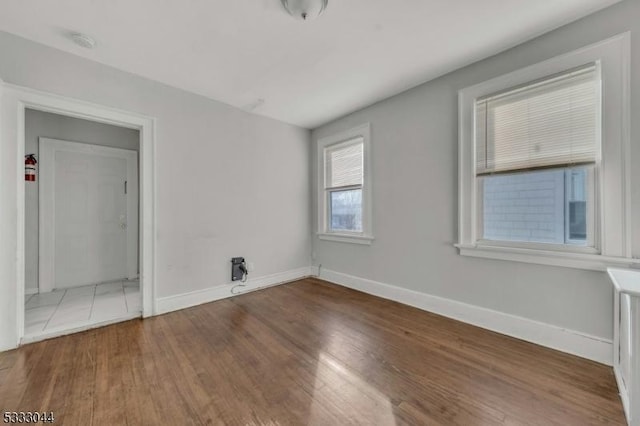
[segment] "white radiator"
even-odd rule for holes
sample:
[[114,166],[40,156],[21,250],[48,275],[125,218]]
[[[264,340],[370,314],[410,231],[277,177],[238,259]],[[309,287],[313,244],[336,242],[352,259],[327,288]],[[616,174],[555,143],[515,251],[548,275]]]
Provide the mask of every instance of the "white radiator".
[[640,270],[618,269],[609,268],[608,272],[614,284],[614,354],[613,363],[614,371],[628,423],[632,426],[640,426]]

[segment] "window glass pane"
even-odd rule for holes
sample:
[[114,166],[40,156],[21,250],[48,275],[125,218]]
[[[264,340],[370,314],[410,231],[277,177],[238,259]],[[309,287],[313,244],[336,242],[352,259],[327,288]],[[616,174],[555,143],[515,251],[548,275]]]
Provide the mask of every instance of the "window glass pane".
[[326,158],[326,188],[332,188],[363,184],[363,152],[364,146],[362,138],[359,138],[352,144],[345,145],[341,144],[337,147],[328,147],[325,154]]
[[587,168],[581,169],[559,169],[482,177],[479,181],[481,188],[483,208],[483,239],[488,240],[530,242],[561,244],[587,245],[587,221],[588,189]]
[[330,206],[330,231],[339,231],[362,232],[362,189],[354,189],[356,190],[334,191],[329,192]]
[[586,208],[586,201],[569,201],[568,232],[568,238],[571,240],[579,240],[586,241],[587,237]]
[[587,169],[575,169],[573,170],[567,170],[565,173],[567,192],[567,241],[574,243],[587,240]]

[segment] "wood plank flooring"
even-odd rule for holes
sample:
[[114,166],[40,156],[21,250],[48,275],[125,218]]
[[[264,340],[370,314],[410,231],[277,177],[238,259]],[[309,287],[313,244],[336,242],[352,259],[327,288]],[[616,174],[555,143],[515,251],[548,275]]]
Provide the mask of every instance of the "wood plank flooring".
[[383,425],[567,425],[624,424],[624,417],[611,368],[422,311],[314,279],[304,280],[156,317],[132,321],[25,346],[0,354],[0,409],[12,411],[53,411],[58,425],[190,425],[213,424],[238,425],[335,425],[358,424]]

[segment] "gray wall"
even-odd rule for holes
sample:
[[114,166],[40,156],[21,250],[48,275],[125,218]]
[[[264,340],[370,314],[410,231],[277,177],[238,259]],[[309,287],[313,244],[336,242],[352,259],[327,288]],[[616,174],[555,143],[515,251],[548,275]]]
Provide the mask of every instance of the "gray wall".
[[[35,153],[39,160],[39,138],[43,137],[139,151],[139,131],[96,122],[29,109],[27,109],[25,116],[25,154]],[[38,216],[39,212],[38,193],[40,180],[39,175],[35,182],[25,182],[25,289],[28,293],[38,291]]]
[[[329,269],[552,324],[608,339],[612,339],[612,289],[605,273],[504,261],[462,257],[452,245],[457,239],[457,136],[457,91],[461,89],[627,31],[632,31],[632,120],[632,182],[639,183],[640,148],[637,143],[640,133],[640,81],[640,1],[628,0],[549,33],[503,53],[451,73],[314,130],[312,141],[366,122],[371,122],[372,137],[374,234],[376,239],[370,247],[313,239],[314,263]],[[633,253],[640,256],[640,219],[633,224]],[[640,184],[633,187],[633,208],[636,213],[640,207]],[[312,180],[317,178],[316,149],[311,149]],[[313,195],[312,224],[316,224],[317,198]]]
[[[161,298],[224,285],[230,282],[230,257],[243,256],[256,266],[251,276],[258,277],[308,267],[310,250],[308,157],[310,134],[308,130],[251,114],[210,99],[183,91],[5,33],[0,33],[0,76],[5,82],[155,117],[155,211],[156,239],[155,280],[156,296]],[[0,235],[0,350],[16,344],[16,249],[18,167],[15,139],[3,138],[0,145],[0,207]]]

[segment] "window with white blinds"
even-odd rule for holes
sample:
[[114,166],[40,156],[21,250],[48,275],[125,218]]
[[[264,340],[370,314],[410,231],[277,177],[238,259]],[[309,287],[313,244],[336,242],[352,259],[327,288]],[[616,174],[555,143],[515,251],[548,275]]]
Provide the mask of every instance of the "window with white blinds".
[[371,132],[369,122],[322,138],[317,141],[317,154],[319,175],[317,183],[318,207],[318,239],[337,242],[369,245],[373,241],[372,226],[372,202],[370,160]]
[[362,206],[364,174],[364,137],[359,137],[325,147],[325,183],[326,201],[328,210],[327,231],[343,233],[363,233],[363,210]]
[[628,128],[631,119],[628,95],[631,82],[629,34],[623,34],[593,44],[466,87],[458,92],[459,121],[458,180],[458,247],[460,255],[598,270],[617,265],[627,267],[633,263],[629,234],[631,185],[627,165],[631,143]]
[[328,147],[325,152],[325,165],[326,169],[325,178],[325,188],[338,188],[362,185],[363,181],[363,138],[356,139]]
[[600,82],[598,70],[595,63],[529,84],[478,99],[475,104],[476,158],[476,176],[530,170],[553,167],[564,167],[595,163],[598,149]]

